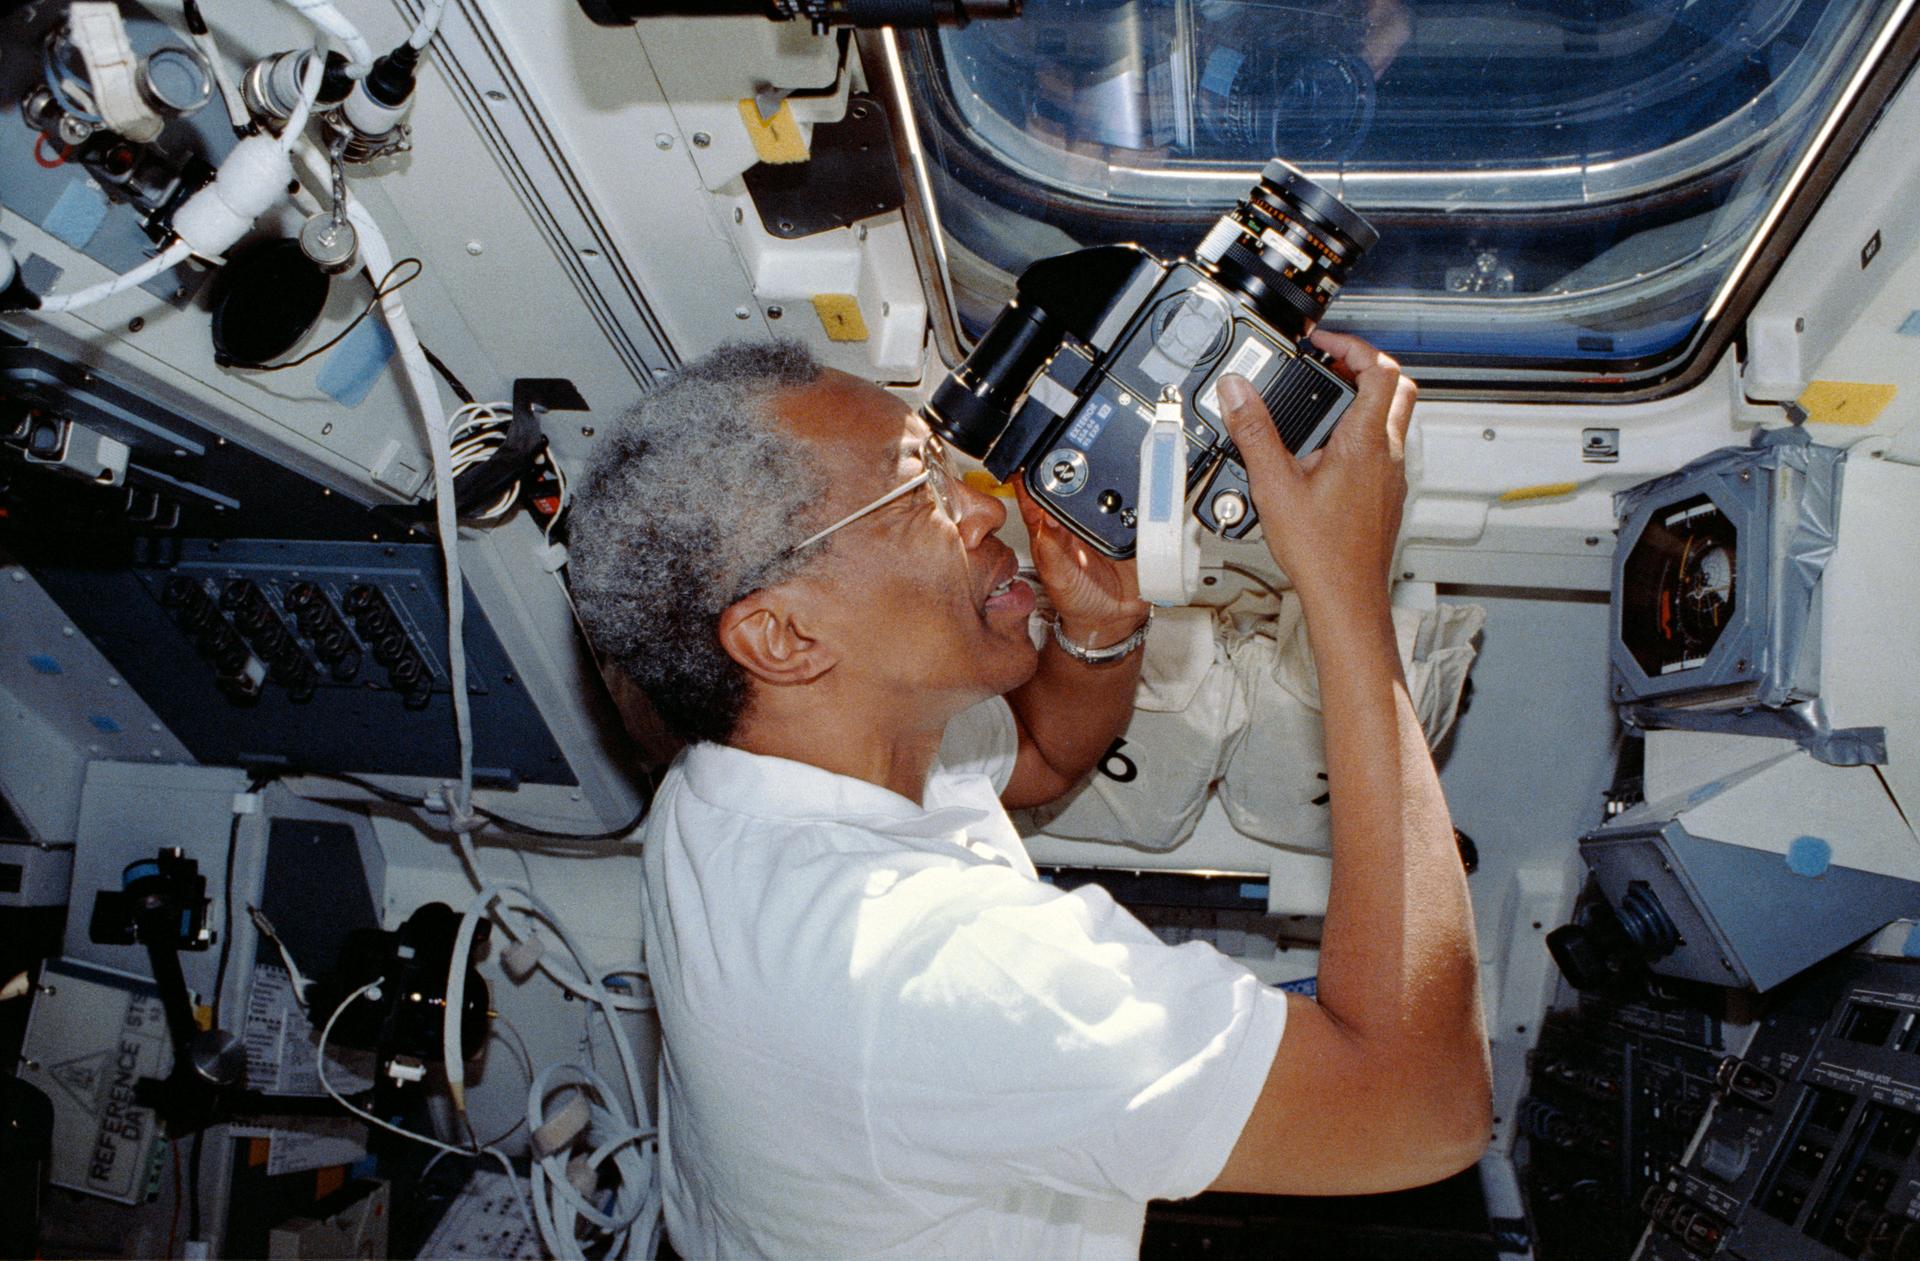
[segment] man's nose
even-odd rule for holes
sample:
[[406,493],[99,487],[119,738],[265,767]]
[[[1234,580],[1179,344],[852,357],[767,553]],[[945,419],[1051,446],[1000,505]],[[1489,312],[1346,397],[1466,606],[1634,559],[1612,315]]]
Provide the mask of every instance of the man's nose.
[[964,480],[956,479],[952,484],[959,512],[958,523],[963,540],[970,550],[1005,524],[1007,513],[1005,503],[1001,498],[977,488]]

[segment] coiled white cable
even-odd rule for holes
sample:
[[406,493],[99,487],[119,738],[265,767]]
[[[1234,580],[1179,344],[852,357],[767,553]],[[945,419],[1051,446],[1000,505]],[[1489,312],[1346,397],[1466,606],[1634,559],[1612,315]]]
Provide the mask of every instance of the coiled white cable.
[[[553,963],[543,950],[537,957],[534,965],[558,985],[576,997],[589,1001],[600,1001],[589,981]],[[477,857],[470,833],[456,833],[456,843],[470,880],[477,889],[484,891],[490,886],[480,872]],[[609,996],[609,1005],[612,1010],[629,1012],[652,1011],[655,1005],[648,999]],[[496,921],[515,942],[524,942],[530,939],[524,929],[503,918],[496,917]]]
[[[454,412],[449,422],[450,450],[456,480],[465,471],[482,463],[506,442],[506,430],[511,420],[511,402],[465,404]],[[505,488],[492,504],[471,515],[471,520],[496,521],[512,510],[520,495],[520,484],[516,481]]]
[[[547,1100],[569,1087],[581,1094],[588,1113],[587,1138],[594,1146],[582,1159],[595,1176],[610,1159],[620,1184],[610,1209],[597,1207],[573,1185],[568,1165],[571,1142],[545,1152],[536,1136],[530,1178],[534,1217],[549,1251],[566,1261],[585,1258],[575,1234],[581,1221],[610,1237],[604,1254],[646,1258],[656,1251],[662,1198],[658,1166],[657,1131],[651,1123],[634,1050],[616,1014],[618,1007],[586,955],[555,912],[525,889],[486,883],[469,903],[455,938],[443,1010],[443,1056],[450,1092],[464,1112],[464,1060],[459,1014],[464,1005],[466,963],[480,920],[489,914],[511,932],[504,910],[513,909],[545,922],[557,934],[587,980],[585,997],[600,1006],[613,1040],[636,1119],[628,1118],[615,1091],[596,1073],[579,1065],[554,1065],[541,1072],[529,1087],[528,1117],[529,1131],[538,1137],[548,1123]],[[573,1073],[575,1082],[552,1085],[555,1073]]]

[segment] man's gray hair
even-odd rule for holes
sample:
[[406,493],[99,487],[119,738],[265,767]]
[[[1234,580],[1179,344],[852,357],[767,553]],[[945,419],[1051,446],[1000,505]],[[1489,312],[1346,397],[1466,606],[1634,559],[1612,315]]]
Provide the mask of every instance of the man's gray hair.
[[807,444],[781,427],[772,405],[775,394],[817,382],[823,367],[802,343],[781,341],[726,345],[685,366],[647,396],[626,416],[592,461],[573,501],[569,544],[571,586],[581,620],[593,643],[643,689],[669,728],[685,739],[724,742],[731,736],[748,698],[748,677],[718,641],[720,613],[751,591],[789,579],[805,561],[789,554],[821,513],[828,481]]

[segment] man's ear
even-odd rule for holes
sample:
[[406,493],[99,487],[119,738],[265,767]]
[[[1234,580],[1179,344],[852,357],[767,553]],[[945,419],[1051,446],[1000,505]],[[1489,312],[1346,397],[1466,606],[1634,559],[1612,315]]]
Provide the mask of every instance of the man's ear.
[[838,659],[829,645],[810,634],[811,619],[806,616],[804,601],[795,599],[791,590],[772,589],[755,591],[725,609],[719,618],[718,635],[724,650],[754,678],[770,686],[793,686],[812,682],[832,668]]

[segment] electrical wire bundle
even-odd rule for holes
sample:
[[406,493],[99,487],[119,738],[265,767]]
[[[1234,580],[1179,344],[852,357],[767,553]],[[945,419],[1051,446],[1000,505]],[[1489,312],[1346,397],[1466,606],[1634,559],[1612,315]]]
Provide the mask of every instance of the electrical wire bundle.
[[[512,407],[510,402],[476,402],[463,405],[448,420],[451,460],[456,480],[464,473],[481,465],[505,444],[512,417]],[[534,469],[545,468],[559,488],[553,510],[543,513],[548,518],[544,530],[550,543],[553,531],[570,500],[565,470],[543,443],[533,458]],[[500,520],[510,513],[529,483],[523,476],[506,486],[493,502],[476,510],[468,519],[483,524]]]
[[[650,1123],[637,1057],[617,1013],[651,1009],[647,998],[615,997],[555,911],[518,886],[485,884],[470,902],[454,941],[444,1005],[443,1053],[449,1093],[471,1139],[465,1147],[410,1130],[361,1108],[339,1092],[327,1074],[326,1052],[334,1027],[348,1007],[363,998],[377,1001],[387,978],[376,979],[347,994],[321,1028],[316,1053],[320,1084],[338,1105],[368,1123],[436,1150],[439,1154],[491,1158],[505,1171],[524,1215],[554,1258],[584,1261],[590,1246],[597,1257],[653,1257],[658,1247],[662,1199],[657,1128]],[[517,941],[503,965],[515,960],[542,971],[563,988],[599,1007],[615,1047],[634,1117],[612,1085],[591,1068],[580,1064],[553,1064],[535,1074],[522,1046],[530,1078],[527,1111],[531,1152],[530,1189],[523,1189],[509,1158],[496,1146],[505,1136],[480,1144],[466,1121],[465,1068],[460,1029],[468,956],[480,922],[492,916]],[[574,958],[574,970],[544,958],[544,943],[534,928],[543,923]],[[523,918],[517,925],[507,919],[508,910]]]

